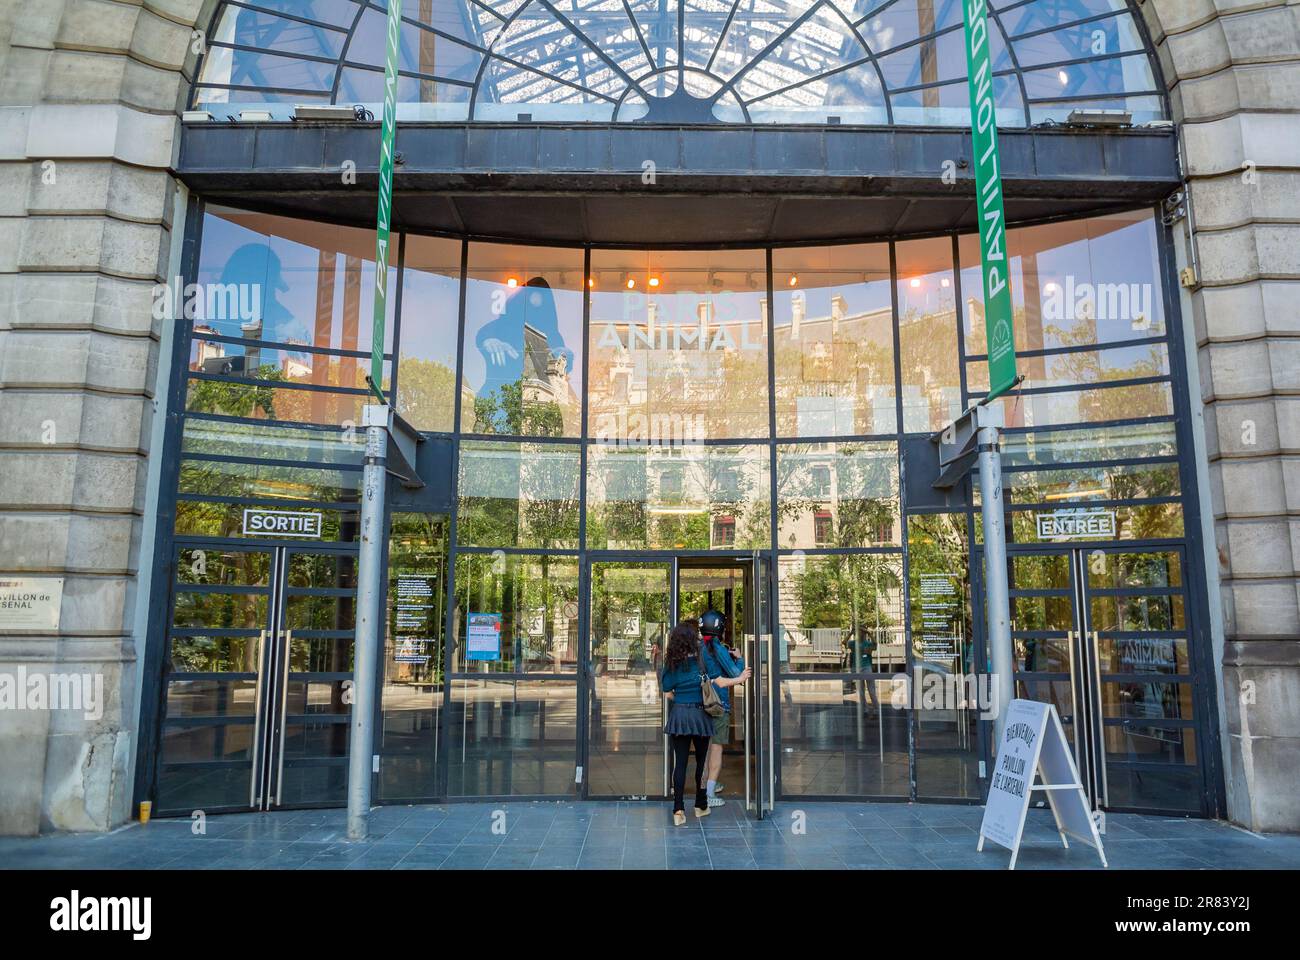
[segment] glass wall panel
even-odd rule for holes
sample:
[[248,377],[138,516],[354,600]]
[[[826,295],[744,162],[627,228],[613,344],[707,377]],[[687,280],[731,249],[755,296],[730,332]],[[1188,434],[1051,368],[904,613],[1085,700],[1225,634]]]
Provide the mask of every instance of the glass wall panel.
[[[1033,373],[1020,370],[1026,378],[1022,386],[1026,389],[1053,388],[1083,385],[1105,386],[1114,381],[1169,376],[1168,350],[1164,342],[1111,349],[1069,352],[1046,356],[1025,358],[1017,362],[1035,368]],[[967,364],[968,389],[974,393],[988,392],[988,364],[981,359]]]
[[[176,505],[176,520],[175,531],[177,535],[230,538],[265,537],[263,533],[245,533],[244,511],[249,508],[247,504],[185,499],[179,499]],[[349,541],[357,539],[359,531],[359,512],[345,511],[312,508],[310,512],[321,516],[321,541]]]
[[897,427],[892,306],[888,244],[800,248],[773,251],[773,286],[775,302],[776,430],[780,437],[815,437],[896,433]]
[[780,683],[780,790],[789,796],[877,796],[908,797],[910,790],[910,767],[907,712],[892,706],[895,682],[888,678],[867,678],[852,680],[829,679],[785,680]]
[[214,418],[189,416],[185,418],[181,449],[183,453],[203,453],[259,459],[269,459],[325,463],[360,464],[364,454],[364,432],[355,430],[319,429],[273,424],[243,423]]
[[[1007,230],[1016,350],[1021,352],[1164,336],[1166,325],[1162,298],[1155,222],[1150,211],[1144,210]],[[959,237],[964,329],[968,356],[985,355],[984,313],[978,236],[969,234]],[[1018,368],[1038,385],[1046,380],[1046,359],[1022,356]]]
[[469,245],[465,314],[463,389],[468,393],[462,405],[461,428],[464,432],[535,436],[579,436],[583,383],[582,336],[584,256],[582,250],[476,243]]
[[394,512],[390,528],[385,651],[382,675],[379,792],[382,799],[434,798],[438,795],[436,779],[439,750],[440,713],[444,697],[443,644],[445,619],[448,518],[444,515]]
[[1086,429],[1022,431],[1004,434],[1001,446],[1003,462],[1006,467],[1034,464],[1045,465],[1057,463],[1103,462],[1123,459],[1176,456],[1177,452],[1175,425],[1170,421],[1113,426],[1090,427]]
[[898,450],[895,442],[852,442],[785,445],[777,447],[778,545],[781,549],[900,546]]
[[1008,427],[1065,425],[1084,423],[1098,423],[1136,417],[1170,417],[1174,412],[1172,385],[1167,381],[1109,387],[1101,387],[1034,394],[1022,394],[1006,397],[1003,403]]
[[191,378],[186,389],[186,412],[253,419],[263,419],[324,425],[355,426],[361,422],[362,408],[368,401],[368,394],[362,392],[342,393],[274,386],[271,382],[256,384],[229,381]]
[[577,445],[473,441],[460,444],[458,543],[477,546],[577,549],[579,535],[579,489],[580,455]]
[[[1058,509],[1018,510],[1011,511],[1006,535],[1008,542],[1025,543],[1042,543],[1097,540],[1130,540],[1176,538],[1184,535],[1183,511],[1180,502],[1169,503],[1121,505],[1104,507],[1064,506]],[[978,538],[982,540],[982,521],[978,512],[975,517]]]
[[781,672],[866,673],[898,673],[906,671],[905,628],[901,553],[781,557],[778,564],[779,600],[778,655]]
[[[196,339],[208,334],[370,353],[375,282],[373,231],[218,207],[207,207],[195,296],[189,290],[172,292],[180,301],[174,315],[192,321]],[[339,358],[338,382],[350,385],[355,379],[350,366],[368,367],[365,358]],[[389,297],[384,350],[391,351],[395,298]],[[199,346],[203,359],[210,359],[224,349],[219,342]],[[390,269],[390,289],[395,288],[397,266],[394,257]],[[328,383],[323,366],[312,382]]]
[[572,556],[461,553],[455,561],[455,632],[452,638],[451,667],[453,673],[576,673],[578,658],[578,559]]
[[925,240],[907,241],[896,244],[898,313],[903,409],[903,431],[909,433],[939,431],[962,413],[962,401],[951,240],[946,237]]
[[[458,241],[409,235],[405,246],[402,286],[402,318],[399,357],[401,375],[397,399],[397,412],[413,426],[422,431],[448,432],[454,429],[456,350],[459,315],[462,242]],[[467,390],[462,401],[472,406],[475,396]]]
[[992,707],[989,681],[978,676],[981,666],[973,631],[968,539],[965,513],[908,516],[910,614],[913,661],[912,694],[915,722],[917,792],[922,796],[972,798],[980,797],[978,718],[982,710]]
[[180,466],[179,492],[212,496],[230,496],[335,502],[357,502],[360,498],[361,471],[338,471],[276,465],[195,459],[185,459]]
[[[1042,503],[1121,499],[1143,499],[1178,496],[1180,492],[1179,467],[1177,462],[1075,467],[1044,470],[1005,472],[1002,478],[1007,501],[1021,503]],[[980,503],[979,491],[976,487],[975,502]]]
[[589,436],[604,441],[627,443],[763,437],[769,436],[766,255],[761,251],[657,252],[592,250],[591,271]]
[[577,757],[577,684],[571,680],[474,679],[452,680],[447,750],[449,796],[572,795]]
[[765,549],[770,547],[770,458],[766,445],[679,445],[623,446],[592,444],[588,446],[587,519],[587,549]]

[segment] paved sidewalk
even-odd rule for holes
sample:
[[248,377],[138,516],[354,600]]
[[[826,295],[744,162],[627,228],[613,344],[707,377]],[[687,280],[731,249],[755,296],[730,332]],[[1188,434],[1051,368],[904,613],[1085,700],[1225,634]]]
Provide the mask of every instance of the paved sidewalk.
[[[146,826],[133,824],[109,834],[62,834],[31,838],[0,838],[0,868],[11,869],[834,869],[1006,869],[1010,853],[988,843],[982,855],[975,850],[982,808],[962,805],[837,803],[779,803],[774,816],[761,822],[748,820],[734,801],[683,828],[672,827],[667,803],[610,801],[481,803],[378,807],[372,815],[372,838],[362,843],[345,842],[343,810],[234,814],[207,818],[205,835],[193,835],[189,820],[156,820]],[[1116,814],[1109,816],[1104,841],[1111,869],[1157,868],[1234,869],[1300,868],[1300,836],[1256,835],[1220,822]],[[1096,852],[1075,843],[1063,850],[1046,809],[1031,811],[1017,869],[1099,869]]]

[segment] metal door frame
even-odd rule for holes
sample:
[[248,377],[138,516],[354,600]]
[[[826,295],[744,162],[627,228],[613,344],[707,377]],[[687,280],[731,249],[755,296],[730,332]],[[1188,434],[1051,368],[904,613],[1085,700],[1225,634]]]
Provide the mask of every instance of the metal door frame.
[[[267,587],[247,591],[267,596],[266,620],[258,638],[252,754],[250,758],[248,803],[206,805],[202,808],[210,812],[240,812],[276,809],[307,809],[340,805],[328,799],[298,803],[269,803],[271,784],[279,788],[283,761],[288,654],[291,630],[284,629],[289,555],[297,553],[356,558],[356,548],[353,544],[334,542],[265,541],[241,538],[208,538],[181,536],[172,538],[165,642],[168,652],[173,639],[176,594],[182,592],[218,592],[204,589],[215,585],[181,583],[176,577],[183,551],[224,550],[264,554],[268,557]],[[164,759],[163,752],[169,682],[172,677],[169,652],[163,659],[158,685],[157,717],[150,758],[149,795],[155,802],[155,815],[188,814],[189,809],[162,806],[166,798],[159,798],[159,778]],[[203,628],[184,628],[190,635]],[[276,720],[266,724],[268,716]]]
[[[1190,581],[1189,546],[1183,541],[1103,541],[1091,542],[1007,544],[1008,565],[1018,556],[1066,555],[1070,579],[1068,591],[1072,607],[1072,629],[1066,631],[1073,708],[1075,759],[1093,809],[1154,815],[1211,817],[1216,809],[1212,767],[1206,759],[1211,734],[1217,742],[1217,732],[1204,707],[1207,678],[1197,625],[1197,608],[1194,584]],[[1184,638],[1189,645],[1188,662],[1191,672],[1185,683],[1191,687],[1194,719],[1190,726],[1197,740],[1199,792],[1199,811],[1192,813],[1185,809],[1121,806],[1110,803],[1105,747],[1106,719],[1103,712],[1102,691],[1104,680],[1100,666],[1099,631],[1092,627],[1091,600],[1107,588],[1091,588],[1088,584],[1088,561],[1095,552],[1110,554],[1178,554],[1182,581],[1176,592],[1184,598]],[[983,567],[983,547],[979,547],[973,560],[973,566]],[[1026,675],[1018,670],[1016,680],[1024,679]],[[1140,594],[1142,588],[1123,588]]]

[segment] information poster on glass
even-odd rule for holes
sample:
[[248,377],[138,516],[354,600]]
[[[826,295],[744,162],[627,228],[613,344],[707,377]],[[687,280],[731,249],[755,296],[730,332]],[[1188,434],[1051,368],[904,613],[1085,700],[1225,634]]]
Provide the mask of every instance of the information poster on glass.
[[394,661],[400,663],[427,664],[431,658],[433,629],[435,577],[402,575],[397,577],[395,587],[394,625],[396,632],[396,643],[394,649]]
[[466,656],[468,661],[499,661],[501,656],[501,615],[497,613],[478,613],[468,612],[466,646]]

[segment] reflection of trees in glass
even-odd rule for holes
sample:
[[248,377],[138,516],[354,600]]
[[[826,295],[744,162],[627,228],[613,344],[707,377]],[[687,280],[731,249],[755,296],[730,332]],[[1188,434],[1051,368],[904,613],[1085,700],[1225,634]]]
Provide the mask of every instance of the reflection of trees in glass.
[[[464,656],[465,624],[468,612],[501,614],[501,659],[488,669],[524,669],[537,664],[545,670],[559,670],[566,663],[572,666],[576,657],[576,617],[570,619],[565,612],[575,610],[578,593],[577,565],[573,559],[547,556],[498,556],[479,554],[461,554],[456,560],[454,662],[457,670],[477,670],[476,661],[467,661]],[[531,629],[540,617],[542,633],[538,634]]]
[[847,660],[844,668],[854,671],[867,671],[883,669],[872,664],[873,652],[879,644],[887,642],[898,625],[898,600],[901,587],[901,562],[899,556],[888,554],[850,554],[808,558],[804,569],[790,576],[800,609],[797,629],[835,628],[842,630]]
[[751,447],[689,447],[691,457],[653,456],[660,452],[683,449],[654,446],[591,454],[598,483],[589,484],[587,546],[595,549],[620,546],[674,549],[708,549],[722,545],[712,543],[715,519],[729,517],[735,521],[735,548],[766,547],[770,537],[768,474],[765,451],[755,452]]
[[[662,565],[610,564],[598,563],[592,565],[591,604],[592,663],[599,671],[608,661],[611,640],[627,641],[627,662],[655,669],[661,666],[666,629],[670,628],[668,607],[669,597],[668,570]],[[634,632],[625,627],[628,617],[638,617],[638,629]]]
[[559,402],[527,396],[529,392],[537,390],[522,379],[506,384],[474,398],[474,431],[479,433],[524,436],[563,436],[565,431],[563,410]]
[[462,446],[460,472],[462,493],[459,500],[459,543],[481,546],[576,547],[579,527],[578,470],[579,461],[577,449],[566,445],[536,444],[502,444],[499,455],[483,447],[467,445]]
[[187,408],[190,412],[212,413],[245,418],[254,416],[254,410],[260,410],[265,417],[275,419],[275,391],[269,384],[286,381],[284,374],[275,365],[261,365],[258,369],[257,380],[267,381],[266,385],[200,379],[192,380],[188,385]]
[[452,430],[455,399],[455,372],[445,364],[436,361],[404,356],[400,359],[398,405],[401,416],[420,430],[446,432]]
[[[785,547],[841,547],[870,546],[891,542],[899,510],[897,486],[897,459],[892,446],[887,450],[872,444],[840,443],[820,458],[810,446],[795,447],[787,454],[778,457],[778,531],[791,527]],[[828,543],[801,542],[799,521],[821,509],[830,509],[834,523],[834,540]],[[829,467],[834,477],[833,492],[818,490],[811,472],[813,467]]]

